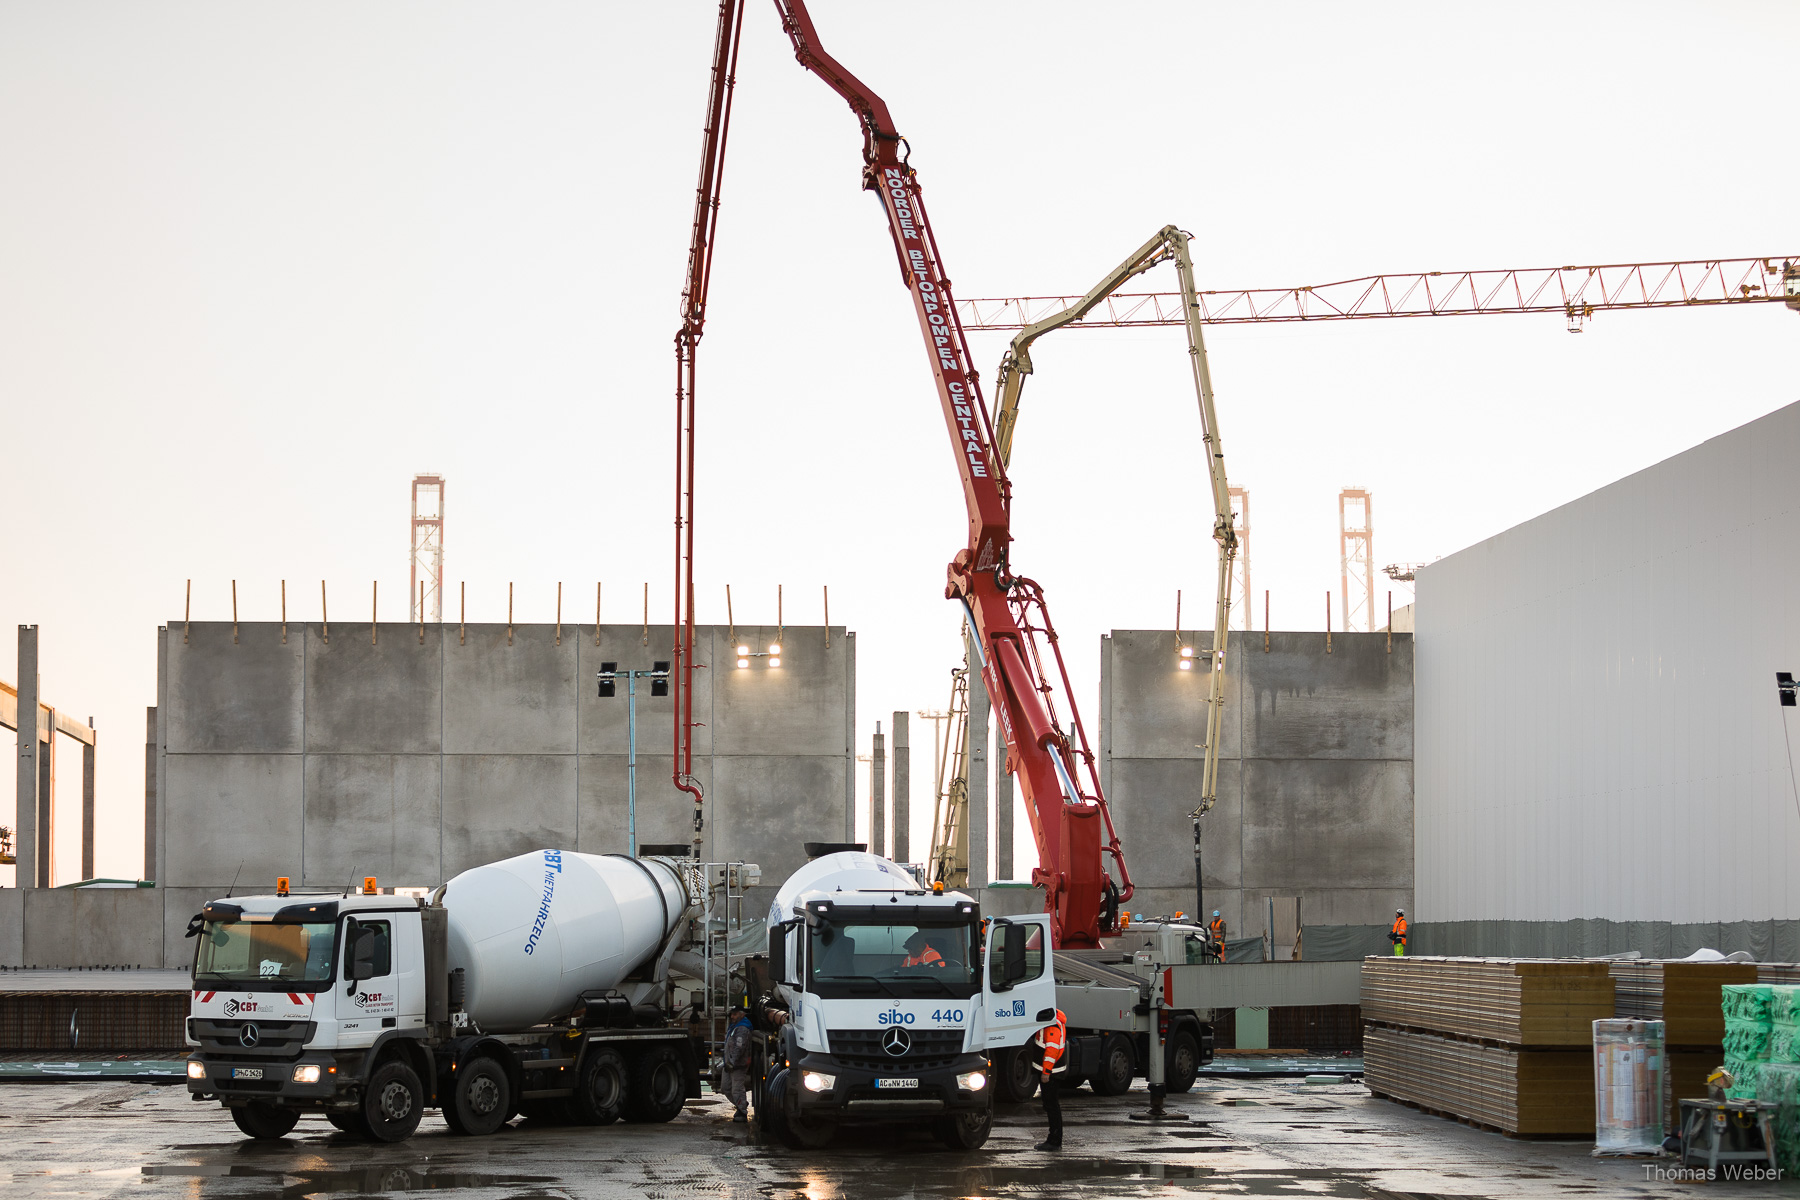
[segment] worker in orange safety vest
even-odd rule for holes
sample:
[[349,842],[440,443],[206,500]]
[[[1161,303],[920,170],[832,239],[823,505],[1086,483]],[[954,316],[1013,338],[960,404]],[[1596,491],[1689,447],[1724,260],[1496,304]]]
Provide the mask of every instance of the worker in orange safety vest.
[[1406,952],[1408,932],[1408,925],[1403,910],[1397,909],[1393,925],[1389,934],[1390,940],[1393,944],[1393,955],[1398,956],[1404,956]]
[[1219,910],[1213,910],[1212,919],[1208,926],[1208,930],[1212,941],[1211,953],[1215,960],[1222,963],[1224,959],[1224,947],[1226,932],[1226,925]]
[[1048,1123],[1047,1138],[1034,1147],[1040,1151],[1056,1151],[1062,1148],[1063,1123],[1058,1092],[1061,1076],[1066,1068],[1066,1016],[1059,1008],[1055,1013],[1053,1023],[1045,1026],[1036,1034],[1035,1043],[1041,1050],[1041,1094],[1043,1107]]
[[909,937],[904,944],[908,954],[901,963],[901,967],[905,968],[922,966],[944,968],[948,965],[943,956],[930,945],[924,932],[919,930]]

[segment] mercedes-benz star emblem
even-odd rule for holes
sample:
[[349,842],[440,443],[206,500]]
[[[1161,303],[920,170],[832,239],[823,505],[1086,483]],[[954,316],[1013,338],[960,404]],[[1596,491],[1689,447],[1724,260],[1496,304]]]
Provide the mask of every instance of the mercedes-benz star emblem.
[[260,1032],[257,1025],[251,1022],[247,1022],[241,1027],[238,1039],[241,1045],[247,1048],[255,1047],[260,1039]]
[[893,1027],[886,1032],[881,1041],[882,1048],[888,1055],[897,1057],[905,1055],[910,1050],[910,1037],[903,1028]]

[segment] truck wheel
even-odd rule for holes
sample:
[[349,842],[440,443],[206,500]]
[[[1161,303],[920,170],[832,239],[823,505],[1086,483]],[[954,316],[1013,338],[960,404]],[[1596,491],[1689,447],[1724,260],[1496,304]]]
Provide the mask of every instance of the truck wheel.
[[785,1146],[792,1150],[817,1150],[825,1148],[834,1138],[837,1131],[837,1122],[828,1119],[802,1118],[787,1113],[778,1128],[778,1135]]
[[968,1151],[979,1149],[988,1138],[992,1127],[992,1108],[976,1113],[958,1113],[939,1119],[933,1126],[934,1136],[948,1148],[953,1150]]
[[253,1103],[242,1106],[232,1107],[230,1111],[235,1124],[247,1136],[260,1140],[277,1140],[286,1136],[295,1126],[299,1118],[299,1110],[262,1103]]
[[1192,1031],[1184,1028],[1177,1031],[1170,1040],[1166,1050],[1166,1091],[1172,1094],[1183,1094],[1191,1089],[1197,1078],[1200,1065],[1199,1048]]
[[1114,1033],[1107,1036],[1102,1044],[1099,1067],[1089,1082],[1096,1094],[1107,1096],[1123,1095],[1130,1090],[1135,1074],[1134,1058],[1130,1042],[1123,1034]]
[[455,1132],[472,1136],[486,1136],[498,1130],[511,1115],[511,1087],[504,1068],[491,1057],[481,1056],[468,1062],[457,1072],[451,1102],[444,1110],[445,1118]]
[[418,1076],[410,1066],[400,1060],[389,1060],[376,1067],[365,1089],[361,1115],[373,1140],[389,1143],[403,1141],[414,1133],[422,1119],[424,1101],[423,1088]]
[[630,1085],[625,1098],[624,1116],[629,1123],[652,1123],[670,1121],[681,1112],[686,1098],[685,1076],[675,1050],[667,1046],[650,1046],[641,1051],[631,1064]]
[[1024,1103],[1030,1100],[1038,1088],[1040,1071],[1032,1058],[1022,1047],[999,1051],[991,1058],[997,1098],[1012,1103]]
[[625,1061],[618,1051],[610,1048],[597,1048],[588,1058],[574,1092],[567,1104],[568,1117],[576,1123],[593,1126],[608,1125],[619,1119],[625,1109],[629,1093]]

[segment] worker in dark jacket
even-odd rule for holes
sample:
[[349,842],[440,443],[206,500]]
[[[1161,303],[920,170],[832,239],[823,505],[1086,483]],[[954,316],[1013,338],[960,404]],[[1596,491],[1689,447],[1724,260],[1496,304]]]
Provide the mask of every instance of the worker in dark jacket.
[[749,1014],[739,1009],[734,1013],[722,1049],[723,1080],[725,1092],[735,1109],[733,1123],[747,1123],[747,1097],[751,1051],[752,1025]]
[[1061,1078],[1066,1066],[1066,1017],[1060,1009],[1055,1011],[1053,1022],[1039,1030],[1034,1042],[1041,1050],[1041,1094],[1043,1107],[1048,1123],[1047,1139],[1034,1147],[1040,1151],[1056,1151],[1062,1148],[1063,1125],[1058,1092]]
[[1408,925],[1403,910],[1397,909],[1389,937],[1394,946],[1393,952],[1395,956],[1404,956],[1406,952],[1408,935]]

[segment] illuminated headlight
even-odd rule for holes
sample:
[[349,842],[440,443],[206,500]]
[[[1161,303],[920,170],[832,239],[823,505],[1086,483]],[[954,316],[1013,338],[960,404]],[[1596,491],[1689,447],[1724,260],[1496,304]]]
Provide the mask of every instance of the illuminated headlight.
[[201,1061],[189,1060],[186,1066],[187,1078],[197,1080],[204,1080],[207,1076],[206,1067]]
[[321,1067],[316,1064],[305,1064],[294,1067],[292,1076],[293,1082],[309,1084],[317,1083],[321,1075]]
[[984,1072],[979,1070],[960,1074],[956,1077],[957,1086],[961,1089],[974,1092],[985,1088],[987,1080]]
[[835,1075],[811,1071],[803,1072],[802,1081],[805,1088],[809,1091],[816,1093],[830,1091],[835,1085]]

